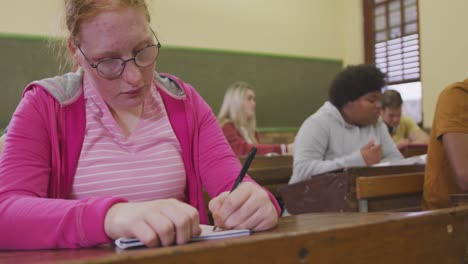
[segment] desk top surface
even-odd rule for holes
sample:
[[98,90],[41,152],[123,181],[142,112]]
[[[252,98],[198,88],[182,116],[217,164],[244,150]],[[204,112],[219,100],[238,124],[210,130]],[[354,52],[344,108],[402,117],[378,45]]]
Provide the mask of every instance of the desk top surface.
[[[393,240],[405,239],[420,239],[424,241],[438,238],[439,244],[447,237],[446,233],[452,234],[445,224],[450,223],[452,229],[458,230],[463,228],[464,232],[458,233],[456,242],[457,246],[446,247],[441,248],[441,254],[457,254],[466,248],[466,232],[468,228],[463,225],[464,221],[468,220],[468,205],[463,207],[432,211],[409,213],[380,212],[376,213],[317,213],[285,217],[281,218],[277,227],[270,231],[255,233],[250,236],[212,241],[195,242],[185,245],[162,248],[142,249],[120,251],[110,246],[86,249],[66,250],[18,251],[0,252],[0,263],[124,263],[128,262],[139,263],[208,263],[216,263],[220,261],[227,263],[247,263],[249,255],[261,263],[271,263],[271,256],[276,259],[293,260],[301,260],[297,263],[309,263],[313,260],[328,260],[332,263],[344,260],[339,258],[341,250],[345,255],[355,251],[359,244],[380,250],[379,242],[391,246]],[[355,237],[355,234],[366,234],[376,241],[369,244],[367,239],[360,242],[361,235],[356,236],[356,241],[350,241],[349,236]],[[320,251],[319,255],[309,255],[314,248]],[[424,235],[436,235],[436,238],[428,238]],[[359,258],[361,263],[367,263],[365,259]],[[345,258],[352,264],[352,258]],[[432,226],[437,230],[431,233]],[[329,247],[333,249],[328,256]],[[385,241],[379,239],[386,236]],[[429,252],[423,248],[423,252]]]

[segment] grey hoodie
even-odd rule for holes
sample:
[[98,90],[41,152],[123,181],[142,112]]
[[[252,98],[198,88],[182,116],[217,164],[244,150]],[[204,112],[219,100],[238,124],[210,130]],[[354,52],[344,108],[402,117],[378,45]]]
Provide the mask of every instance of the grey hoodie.
[[346,123],[338,109],[334,105],[329,102],[325,102],[325,104],[316,112],[305,120],[299,130],[294,143],[294,157],[293,174],[289,183],[294,183],[306,180],[312,176],[325,172],[348,167],[362,166],[366,166],[365,160],[359,150],[373,138],[376,144],[381,144],[382,150],[382,158],[381,162],[398,160],[404,158],[398,150],[391,138],[383,122],[379,119],[376,124],[363,127],[361,127]]

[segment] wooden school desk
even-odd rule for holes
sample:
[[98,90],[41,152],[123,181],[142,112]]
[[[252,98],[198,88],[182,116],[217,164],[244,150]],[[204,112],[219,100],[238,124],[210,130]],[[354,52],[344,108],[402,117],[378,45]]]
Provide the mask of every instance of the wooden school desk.
[[[265,168],[278,167],[283,166],[292,168],[293,162],[293,157],[289,155],[275,156],[256,155],[250,166],[251,169],[256,168]],[[247,156],[240,156],[239,159],[242,164],[243,164]]]
[[[280,188],[287,185],[292,174],[292,170],[293,160],[292,156],[263,156],[259,155],[254,158],[248,171],[248,174],[259,184],[268,190],[279,200],[281,199],[279,192]],[[238,158],[243,165],[246,158],[244,155]]]
[[403,156],[406,158],[414,156],[418,156],[420,155],[427,154],[427,150],[428,146],[427,144],[410,144],[399,148],[399,149]]
[[235,264],[257,263],[261,264],[280,263],[325,263],[330,264],[405,263],[466,263],[468,256],[467,252],[468,244],[468,205],[446,209],[413,213],[391,212],[359,213],[321,213],[282,217],[276,229],[243,237],[221,240],[198,242],[174,247],[117,251],[111,247],[74,250],[55,250],[0,252],[0,263],[73,263],[77,264],[92,263],[110,264],[125,263],[156,263],[173,264],[177,263],[204,264],[212,263]]
[[278,166],[280,167],[260,168],[253,168],[248,170],[248,173],[256,182],[269,191],[278,199],[280,198],[280,194],[279,189],[283,187],[287,186],[292,173],[292,168],[289,166]]
[[424,176],[424,165],[406,165],[402,166],[372,167],[357,167],[344,169],[320,174],[312,177],[308,180],[290,185],[285,186],[280,188],[280,194],[284,202],[286,208],[290,214],[297,214],[313,212],[351,212],[390,211],[419,211],[420,207]]

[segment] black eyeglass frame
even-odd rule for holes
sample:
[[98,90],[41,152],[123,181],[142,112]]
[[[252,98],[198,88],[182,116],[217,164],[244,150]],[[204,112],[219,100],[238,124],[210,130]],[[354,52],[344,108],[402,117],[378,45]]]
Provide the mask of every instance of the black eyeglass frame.
[[[157,44],[152,44],[145,47],[137,52],[133,58],[130,58],[126,60],[124,60],[121,58],[106,58],[97,62],[96,64],[92,62],[91,61],[84,53],[79,45],[75,45],[80,51],[90,66],[95,69],[99,76],[100,76],[106,79],[114,79],[122,75],[122,74],[125,69],[127,62],[132,61],[132,59],[137,66],[142,68],[147,67],[155,62],[158,58],[160,49],[162,46],[152,28],[150,28],[151,31],[157,42]],[[97,69],[99,65],[100,64],[109,60],[121,60],[122,62],[122,67],[120,71],[114,76],[105,76]],[[153,61],[149,64],[145,66],[141,66],[137,64],[136,60],[136,56],[143,50],[147,48],[152,46],[156,46],[158,48],[158,52],[156,56]]]

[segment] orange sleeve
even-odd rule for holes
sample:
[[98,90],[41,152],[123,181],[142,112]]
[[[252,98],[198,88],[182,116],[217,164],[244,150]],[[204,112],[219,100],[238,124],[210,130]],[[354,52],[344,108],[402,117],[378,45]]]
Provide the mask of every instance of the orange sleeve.
[[434,126],[436,138],[440,138],[444,134],[450,132],[468,132],[468,105],[465,100],[468,96],[468,91],[460,87],[451,87],[444,90],[439,97],[436,109]]

